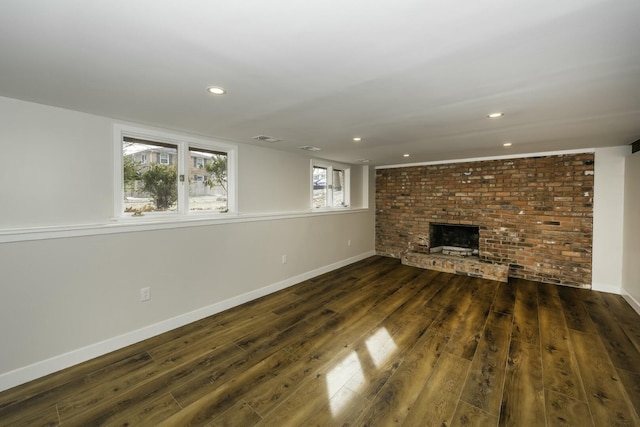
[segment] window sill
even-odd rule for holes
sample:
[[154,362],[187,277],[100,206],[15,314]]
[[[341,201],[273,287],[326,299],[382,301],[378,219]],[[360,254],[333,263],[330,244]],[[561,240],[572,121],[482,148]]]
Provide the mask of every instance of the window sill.
[[218,216],[204,215],[159,215],[153,216],[113,218],[110,223],[39,227],[0,230],[0,244],[5,243],[75,237],[169,229],[206,226],[248,222],[267,221],[298,218],[331,215],[336,215],[368,212],[369,208],[326,208],[300,212],[283,212],[250,214],[234,213],[222,213]]
[[348,206],[336,206],[334,207],[318,207],[312,208],[313,213],[314,212],[323,211],[325,212],[350,210],[352,208]]

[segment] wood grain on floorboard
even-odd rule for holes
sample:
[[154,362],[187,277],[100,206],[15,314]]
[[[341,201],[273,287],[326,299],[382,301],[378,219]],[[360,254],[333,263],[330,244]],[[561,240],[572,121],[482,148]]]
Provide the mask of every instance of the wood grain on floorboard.
[[457,426],[640,425],[640,316],[619,296],[516,279],[502,283],[403,266],[397,259],[375,256],[65,370],[0,393],[0,426],[159,426],[197,425],[208,426],[391,426],[453,425]]

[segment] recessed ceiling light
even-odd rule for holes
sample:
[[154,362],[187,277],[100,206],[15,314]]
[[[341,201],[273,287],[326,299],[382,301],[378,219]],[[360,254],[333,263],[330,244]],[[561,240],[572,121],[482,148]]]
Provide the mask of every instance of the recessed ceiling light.
[[404,155],[403,153],[403,157],[408,158],[406,157],[410,157],[410,154],[409,153],[405,153]]
[[512,143],[510,142],[507,142],[503,143],[503,145],[504,147],[508,147],[512,146]]
[[368,163],[371,161],[368,159],[362,158],[364,159],[357,159],[356,162],[361,163]]
[[273,143],[277,142],[282,141],[281,139],[269,136],[263,135],[260,135],[252,137],[252,139],[257,139],[255,140]]
[[362,138],[360,137],[353,137],[353,141],[356,142],[361,142],[362,140]]
[[501,112],[496,112],[494,113],[488,114],[487,118],[499,118],[505,115]]
[[226,94],[226,90],[224,88],[216,86],[212,86],[207,88],[208,92],[215,95],[222,95]]

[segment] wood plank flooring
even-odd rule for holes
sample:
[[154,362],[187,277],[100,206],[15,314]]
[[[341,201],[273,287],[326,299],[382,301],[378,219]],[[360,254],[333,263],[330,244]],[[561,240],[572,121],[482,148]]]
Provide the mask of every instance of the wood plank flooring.
[[55,374],[0,393],[0,426],[342,426],[640,426],[640,317],[620,296],[519,280],[502,283],[403,266],[396,259],[372,257],[292,287]]

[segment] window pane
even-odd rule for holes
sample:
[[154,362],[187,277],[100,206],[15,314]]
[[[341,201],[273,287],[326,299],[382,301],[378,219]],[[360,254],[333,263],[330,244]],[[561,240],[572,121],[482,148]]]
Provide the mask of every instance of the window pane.
[[325,168],[313,166],[313,207],[316,208],[327,206],[327,169]]
[[333,171],[332,191],[333,193],[333,206],[335,207],[344,206],[344,196],[345,184],[344,179],[345,175],[344,171],[335,169]]
[[122,144],[123,164],[124,199],[124,212],[138,213],[160,211],[177,211],[178,190],[177,169],[176,161],[177,157],[177,147],[167,144],[148,141],[134,140],[125,137]]
[[189,148],[190,158],[191,156],[189,175],[189,211],[215,211],[226,212],[228,209],[227,194],[228,181],[227,154],[222,152],[209,151],[201,149]]

